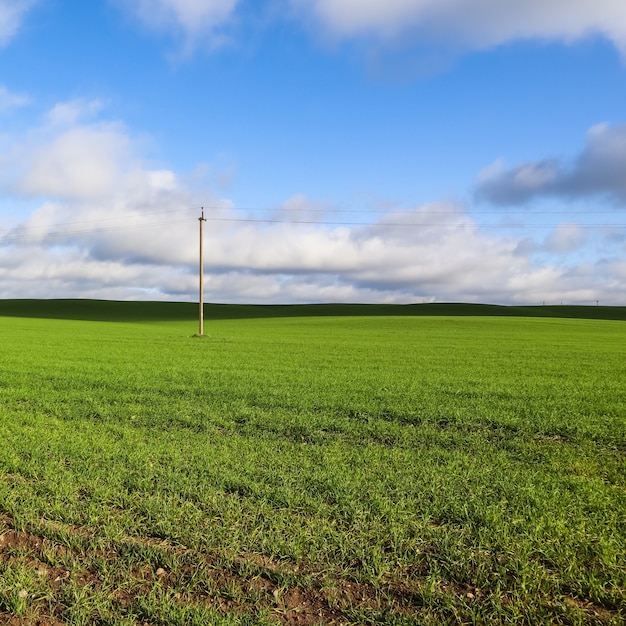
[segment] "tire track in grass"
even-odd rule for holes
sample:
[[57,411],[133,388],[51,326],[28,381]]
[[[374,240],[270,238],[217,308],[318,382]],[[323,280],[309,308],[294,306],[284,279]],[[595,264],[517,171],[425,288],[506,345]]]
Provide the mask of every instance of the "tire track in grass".
[[[231,558],[230,565],[223,564],[224,557],[208,555],[155,538],[126,537],[122,540],[112,541],[110,549],[89,550],[89,542],[96,536],[82,527],[42,519],[38,534],[30,530],[16,530],[14,522],[9,516],[1,515],[0,520],[6,529],[0,534],[0,563],[24,567],[39,576],[48,593],[48,600],[36,599],[24,609],[22,616],[10,616],[14,623],[35,624],[54,626],[65,623],[61,619],[68,614],[67,602],[50,601],[50,597],[66,597],[69,585],[93,595],[106,592],[110,599],[110,617],[139,614],[148,617],[159,614],[158,606],[144,607],[142,599],[149,595],[190,608],[208,607],[216,609],[224,615],[267,614],[271,623],[306,626],[321,623],[347,624],[353,622],[346,614],[355,609],[407,611],[406,603],[397,598],[387,601],[373,585],[347,580],[326,580],[323,574],[303,573],[314,579],[313,586],[305,587],[293,583],[303,574],[297,566],[277,561],[258,553]],[[140,557],[134,565],[122,572],[126,575],[111,581],[87,562],[100,559],[112,563],[123,555]],[[85,547],[83,551],[76,545],[70,548],[43,535],[70,535]],[[77,564],[74,568],[58,567],[50,563],[73,561]],[[106,588],[110,582],[117,582],[117,589]],[[155,566],[160,561],[169,567]]]
[[[73,623],[110,623],[111,619],[136,626],[154,626],[169,623],[164,615],[172,606],[188,612],[210,610],[223,618],[254,617],[260,623],[306,626],[322,623],[333,624],[376,623],[378,619],[407,620],[424,617],[423,623],[462,623],[460,611],[465,604],[467,614],[479,611],[494,601],[493,592],[465,583],[432,580],[427,567],[410,572],[404,571],[376,585],[331,576],[259,554],[227,556],[203,553],[159,538],[131,536],[109,541],[82,527],[43,519],[37,528],[17,530],[11,517],[0,514],[0,565],[24,568],[38,581],[35,591],[13,589],[14,594],[25,593],[19,614],[10,614],[0,604],[0,624],[52,626],[62,626],[66,619]],[[584,616],[584,623],[619,624],[620,613],[575,597],[564,597],[562,606],[544,606],[552,615],[562,617],[554,623],[570,623],[564,612],[572,611]],[[81,622],[73,616],[72,597],[80,597],[96,606],[101,598],[107,599]],[[437,596],[450,601],[447,606],[429,606],[429,598]],[[69,537],[73,538],[70,546],[59,543]],[[93,543],[105,546],[93,549]]]

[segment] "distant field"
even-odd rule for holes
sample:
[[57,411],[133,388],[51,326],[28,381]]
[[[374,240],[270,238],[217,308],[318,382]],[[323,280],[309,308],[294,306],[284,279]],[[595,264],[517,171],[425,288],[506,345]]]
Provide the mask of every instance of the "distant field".
[[161,625],[250,624],[623,624],[626,620],[626,311],[624,307],[496,307],[468,305],[246,307],[207,305],[204,338],[195,338],[197,304],[0,300],[0,623]]
[[[406,305],[323,304],[305,305],[239,305],[205,304],[204,311],[208,319],[240,319],[282,317],[363,316],[477,316],[536,317],[620,320],[626,320],[626,307],[572,306],[506,306],[479,304],[449,303],[431,303]],[[0,316],[33,317],[55,319],[77,319],[97,321],[181,321],[198,319],[198,304],[163,302],[127,302],[88,300],[22,300],[0,300]]]

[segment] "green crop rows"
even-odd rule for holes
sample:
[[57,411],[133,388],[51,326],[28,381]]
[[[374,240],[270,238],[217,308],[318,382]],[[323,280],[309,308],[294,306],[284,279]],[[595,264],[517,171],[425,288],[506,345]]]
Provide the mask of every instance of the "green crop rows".
[[70,302],[0,302],[0,623],[81,624],[620,624],[626,621],[626,331],[622,310],[590,309],[590,314],[617,319],[581,319],[581,311],[541,311],[484,316],[476,309],[450,306],[446,309],[207,307],[204,338],[195,338],[194,306],[188,305]]

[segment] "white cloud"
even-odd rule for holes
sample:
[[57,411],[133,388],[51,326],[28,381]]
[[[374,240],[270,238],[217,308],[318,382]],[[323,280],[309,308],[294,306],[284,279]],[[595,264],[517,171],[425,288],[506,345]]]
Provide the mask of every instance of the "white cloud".
[[[74,200],[83,202],[109,197],[113,191],[128,187],[127,180],[138,170],[143,177],[140,154],[137,149],[138,140],[130,136],[124,125],[118,121],[104,120],[96,118],[103,108],[100,101],[74,100],[58,103],[45,113],[39,125],[18,136],[5,133],[0,149],[0,188],[24,198],[40,198],[44,200]],[[170,177],[162,172],[150,172],[154,179],[152,187],[170,187],[175,184]]]
[[53,126],[67,126],[77,124],[79,121],[95,117],[103,108],[103,104],[99,99],[89,101],[80,99],[76,99],[70,101],[57,103],[46,115],[46,119],[49,124]]
[[599,35],[607,38],[626,54],[626,15],[623,0],[487,0],[291,0],[291,4],[305,15],[311,16],[331,34],[340,38],[370,36],[385,40],[412,33],[429,41],[476,49],[484,49],[518,39],[529,38],[551,39],[569,42],[592,35]]
[[[440,50],[458,51],[487,49],[521,39],[551,40],[570,43],[589,37],[603,37],[612,42],[626,58],[626,13],[621,0],[499,0],[275,0],[257,4],[253,8],[255,12],[274,16],[279,13],[293,15],[336,40],[367,39],[387,43],[411,41]],[[241,0],[109,0],[152,30],[183,38],[185,53],[202,44],[215,48],[227,40],[225,28],[233,23],[239,7],[243,4]],[[419,63],[426,66],[446,64],[447,55],[436,54],[431,60]]]
[[26,13],[35,5],[38,0],[0,0],[0,46],[7,45],[16,34],[20,27]]
[[308,8],[320,22],[336,35],[346,37],[373,33],[382,36],[388,36],[396,34],[406,28],[408,23],[414,24],[425,18],[428,12],[430,2],[426,0],[389,0],[382,2],[375,0],[291,0],[296,7]]
[[15,187],[24,195],[45,197],[80,198],[85,199],[105,195],[117,183],[121,175],[120,169],[129,158],[128,138],[114,125],[97,125],[72,128],[55,137],[48,143],[21,152],[23,172],[15,183]]
[[226,24],[232,17],[240,0],[114,0],[123,9],[130,12],[149,28],[162,32],[167,32],[183,36],[187,49],[194,47],[199,41],[201,37],[208,37],[212,45],[216,45],[222,40],[217,33],[218,29]]
[[29,103],[29,98],[23,95],[11,93],[4,86],[0,86],[0,113],[15,108],[24,106]]
[[557,226],[548,236],[545,241],[545,249],[550,252],[559,253],[565,253],[573,251],[579,248],[585,243],[587,236],[586,232],[580,224],[572,223],[564,223]]
[[[565,225],[551,233],[542,244],[522,246],[517,238],[481,229],[461,205],[447,202],[418,206],[408,211],[380,210],[372,222],[360,224],[331,224],[351,220],[335,212],[333,206],[296,193],[275,210],[247,214],[233,208],[228,200],[211,197],[211,191],[191,188],[184,178],[167,168],[145,168],[144,143],[136,141],[120,122],[98,119],[85,121],[84,107],[73,104],[56,106],[39,127],[13,139],[14,148],[0,157],[3,163],[17,162],[18,166],[4,172],[6,188],[18,199],[38,197],[39,207],[0,234],[0,297],[95,297],[100,298],[193,300],[197,298],[198,204],[206,206],[205,243],[206,301],[271,303],[331,301],[410,302],[462,300],[471,302],[538,303],[545,301],[587,302],[599,299],[604,303],[624,304],[619,295],[626,292],[625,279],[617,263],[595,264],[593,273],[576,271],[581,265],[558,266],[534,259],[537,252],[567,253],[579,246],[585,233]],[[590,133],[611,155],[602,128]]]
[[[483,232],[462,209],[445,203],[418,207],[410,214],[392,214],[368,226],[323,226],[297,223],[263,224],[237,221],[240,215],[223,203],[224,209],[207,212],[209,219],[205,226],[205,292],[207,301],[265,303],[337,301],[388,302],[458,301],[514,303],[591,302],[599,298],[605,303],[623,304],[616,295],[624,292],[624,277],[615,272],[575,272],[571,267],[534,263],[528,255],[518,253],[516,239]],[[189,210],[186,192],[160,186],[161,175],[129,176],[128,188],[104,203],[49,203],[43,206],[15,232],[11,247],[0,245],[0,297],[82,297],[191,300],[197,299],[197,215]],[[145,209],[150,206],[180,207],[180,218],[156,214],[151,219]],[[557,230],[550,242],[555,248],[571,248],[575,241]],[[58,224],[80,219],[80,225],[65,228],[63,236],[41,237],[59,231]],[[142,211],[129,199],[133,192],[145,202]],[[232,222],[210,221],[217,215],[227,216]],[[119,231],[107,228],[110,223],[123,226]]]
[[[411,214],[390,214],[379,223],[360,227],[324,227],[294,223],[265,225],[237,222],[223,223],[209,221],[205,228],[206,292],[209,300],[246,302],[342,301],[386,302],[405,302],[431,300],[453,300],[534,303],[564,299],[569,302],[594,300],[603,290],[590,276],[570,275],[570,270],[553,265],[535,265],[528,257],[517,255],[515,239],[483,234],[461,208],[443,204],[420,207]],[[99,263],[125,260],[129,264],[150,268],[179,269],[180,275],[171,285],[158,278],[156,284],[171,298],[194,299],[196,290],[197,229],[193,215],[186,223],[143,231],[104,232],[88,238],[92,257]],[[572,242],[561,241],[555,236],[552,245],[571,247]],[[238,219],[232,211],[225,208],[221,214]]]

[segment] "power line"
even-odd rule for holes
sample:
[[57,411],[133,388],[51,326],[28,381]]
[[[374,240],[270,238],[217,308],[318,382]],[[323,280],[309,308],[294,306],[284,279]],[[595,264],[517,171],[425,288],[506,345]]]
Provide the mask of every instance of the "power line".
[[[358,209],[325,209],[303,208],[292,209],[279,207],[264,209],[248,207],[216,206],[204,207],[212,211],[245,211],[251,213],[258,213],[262,211],[267,211],[282,214],[287,214],[291,211],[306,214],[310,213],[329,214],[361,214],[373,216],[378,216],[387,214],[400,215],[458,215],[465,214],[471,217],[475,215],[500,216],[524,216],[528,217],[550,215],[606,215],[626,213],[626,209],[598,210],[584,210],[540,211],[542,212],[504,210],[500,211],[470,211],[464,212],[452,210],[448,211],[438,210],[429,211],[424,209],[406,210],[399,209],[390,211],[386,210]],[[174,209],[155,211],[138,212],[130,215],[107,217],[59,223],[52,225],[53,228],[61,228],[74,225],[106,222],[114,220],[124,220],[176,213],[193,212],[200,210],[200,206],[181,209]],[[262,221],[283,221],[277,218],[267,218]],[[341,222],[349,225],[353,222]],[[286,218],[284,221],[295,221]],[[10,229],[3,232],[11,232]],[[261,220],[263,218],[253,218]]]
[[[91,224],[123,219],[142,218],[151,217],[156,215],[196,211],[199,209],[195,207],[194,208],[162,210],[160,211],[140,212],[130,215],[110,217],[96,218],[92,219],[58,223],[51,226],[54,229],[83,224]],[[15,228],[0,232],[12,232]]]
[[96,234],[109,232],[136,229],[137,228],[158,228],[164,225],[183,223],[189,223],[187,219],[181,219],[148,224],[140,224],[120,226],[114,226],[103,228],[77,230],[56,232],[52,232],[43,234],[35,234],[8,236],[0,240],[0,244],[5,243],[10,243],[16,241],[44,239],[55,237],[69,237],[82,234]]
[[[537,229],[544,230],[557,228],[591,230],[626,228],[626,224],[596,224],[592,225],[560,224],[531,225],[527,224],[502,225],[490,224],[462,223],[449,224],[441,223],[386,223],[307,221],[257,219],[205,218],[209,222],[214,222],[301,225],[332,226],[349,226],[373,228],[451,228],[455,229],[472,228],[481,229],[488,228],[504,230],[511,229]],[[129,230],[140,228],[159,228],[165,225],[189,223],[189,220],[173,220],[149,224],[140,224],[93,229],[89,229],[11,236],[0,239],[0,245],[14,243],[22,241],[44,240],[60,237],[73,237],[79,235],[96,235],[102,233]]]
[[[208,210],[224,210],[253,212],[266,211],[285,213],[291,212],[332,214],[337,213],[348,213],[379,215],[388,213],[414,215],[453,215],[461,213],[461,211],[447,210],[403,209],[350,209],[332,208],[326,209],[304,208],[272,207],[264,209],[248,207],[225,207],[204,207]],[[585,215],[626,213],[626,209],[596,210],[560,210],[535,212],[526,210],[510,210],[504,209],[499,211],[490,210],[486,211],[467,210],[463,212],[472,215],[562,215]]]
[[[394,211],[366,209],[342,209],[338,208],[328,209],[302,208],[292,209],[279,207],[263,209],[257,207],[207,206],[206,210],[217,211],[245,211],[251,213],[258,213],[262,211],[268,211],[280,214],[287,214],[291,211],[306,214],[314,213],[335,215],[340,214],[357,214],[373,216],[379,216],[387,214],[400,215],[459,215],[464,214],[470,217],[477,215],[498,216],[524,216],[529,217],[551,215],[606,215],[626,213],[626,209],[598,210],[582,210],[542,211],[538,213],[530,211],[513,211],[509,210],[493,211],[471,211],[463,212],[452,210],[448,211],[438,210],[429,211],[424,209],[406,210],[399,209]],[[198,206],[182,209],[173,209],[154,211],[137,212],[130,215],[106,217],[58,223],[50,226],[55,229],[68,227],[76,225],[101,223],[116,220],[124,220],[176,213],[196,212],[202,208]],[[301,223],[319,223],[313,220],[295,220],[284,218],[221,218],[215,217],[211,220],[250,221],[255,220],[270,223],[278,222]],[[352,222],[348,221],[336,222],[318,221],[322,223],[348,225],[358,225],[363,222]],[[0,234],[14,232],[14,228],[0,231]]]
[[560,228],[581,228],[585,229],[602,228],[626,228],[626,224],[596,224],[592,225],[578,224],[546,224],[542,225],[516,224],[489,224],[467,223],[430,223],[418,222],[414,223],[398,222],[362,222],[338,221],[334,222],[328,221],[249,218],[214,218],[206,218],[206,221],[221,222],[246,223],[296,224],[332,226],[398,227],[426,227],[459,228],[473,227],[480,228],[497,228],[501,229],[512,228],[537,228],[541,229]]
[[[605,223],[601,224],[527,224],[513,223],[509,224],[457,223],[355,221],[343,220],[339,221],[280,218],[244,217],[221,217],[213,216],[204,219],[210,222],[265,224],[286,224],[320,226],[346,226],[375,228],[379,227],[392,228],[495,228],[504,230],[509,229],[580,229],[584,230],[626,228],[626,224]],[[167,220],[146,224],[146,222],[103,227],[63,230],[67,227],[84,224],[95,224],[119,219],[129,220],[137,218],[147,218],[157,215],[198,211],[196,207],[185,209],[175,209],[138,213],[131,215],[61,223],[49,226],[52,232],[37,234],[18,234],[19,227],[5,231],[6,237],[0,231],[0,244],[32,240],[42,240],[59,237],[71,237],[79,235],[94,235],[102,233],[129,230],[139,228],[158,228],[165,225],[188,223],[188,219]],[[433,216],[440,215],[462,215],[457,211],[392,211],[393,215]],[[586,211],[570,212],[523,213],[527,216],[592,214]],[[381,213],[368,210],[339,210],[334,213],[357,213],[380,217]],[[516,215],[516,213],[477,212],[466,214],[469,218],[475,214],[496,215]],[[254,211],[242,207],[208,207],[212,210],[241,210]],[[328,213],[332,211],[305,208],[302,212]],[[621,211],[600,211],[592,213],[603,214],[610,214]]]

